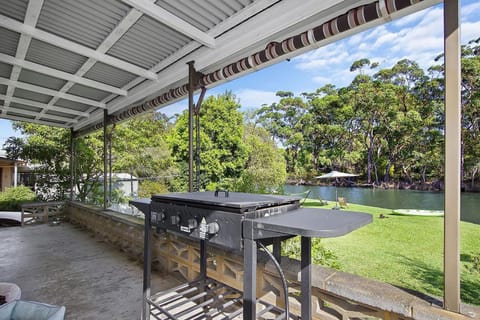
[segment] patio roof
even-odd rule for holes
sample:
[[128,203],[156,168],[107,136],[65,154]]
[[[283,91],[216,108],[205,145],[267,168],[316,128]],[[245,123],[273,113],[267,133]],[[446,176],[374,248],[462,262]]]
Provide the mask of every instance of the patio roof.
[[68,128],[78,131],[89,131],[101,128],[105,109],[113,122],[122,120],[150,108],[164,107],[182,98],[187,94],[188,72],[187,62],[194,61],[196,70],[204,74],[195,87],[212,87],[241,75],[289,58],[397,17],[411,13],[440,2],[436,0],[417,1],[409,0],[353,1],[239,0],[181,1],[159,0],[105,0],[100,2],[93,0],[0,0],[0,117]]

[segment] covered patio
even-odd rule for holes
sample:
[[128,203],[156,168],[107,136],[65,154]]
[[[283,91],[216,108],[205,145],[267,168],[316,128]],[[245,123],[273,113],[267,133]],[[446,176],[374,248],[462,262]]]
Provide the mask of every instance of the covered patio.
[[[193,136],[195,103],[200,103],[205,90],[230,80],[399,17],[407,15],[441,2],[436,0],[414,1],[401,0],[359,1],[229,0],[208,1],[201,5],[196,1],[109,0],[105,1],[18,0],[0,2],[0,118],[24,121],[71,129],[73,149],[75,138],[103,128],[104,136],[104,173],[108,173],[107,127],[151,109],[163,107],[188,96],[190,116],[190,191],[193,191]],[[445,28],[446,111],[445,248],[445,293],[443,298],[444,318],[455,317],[461,318],[459,244],[460,198],[460,60],[459,0],[445,0],[444,14]],[[40,298],[43,294],[52,298],[50,302],[62,304],[63,295],[58,291],[71,285],[52,281],[47,290],[42,284],[49,283],[49,273],[42,270],[32,274],[42,278],[35,292],[26,276],[27,270],[18,267],[27,264],[25,255],[2,254],[2,259],[11,269],[10,276],[27,287],[24,297]],[[77,259],[100,256],[105,252],[99,248],[92,248],[93,256],[68,256],[56,261],[54,249],[65,250],[73,242],[65,235],[79,231],[73,229],[60,236],[51,244],[45,243],[44,253],[31,247],[32,243],[41,246],[42,242],[24,241],[24,250],[40,261],[45,261],[46,267],[67,266]],[[27,235],[22,229],[2,230],[2,238],[17,243]],[[141,278],[132,267],[129,275],[132,289]],[[114,291],[120,288],[115,277],[103,285]],[[111,304],[125,305],[122,295],[113,294]],[[128,296],[131,304],[128,313],[141,297]],[[107,179],[104,179],[104,204],[108,202]],[[95,290],[86,298],[85,303],[94,303]],[[33,235],[47,226],[27,228]],[[101,264],[116,263],[101,260],[94,264],[96,273]],[[88,286],[86,278],[75,278],[76,282]],[[80,286],[77,296],[85,295],[87,288]],[[194,94],[202,91],[199,101],[194,102]],[[69,252],[78,252],[79,247],[72,247]],[[68,226],[60,226],[57,230],[67,230]],[[72,152],[72,186],[74,181]],[[110,273],[107,266],[102,272]],[[65,278],[74,276],[66,272]]]
[[[21,289],[22,299],[66,306],[66,318],[71,319],[136,319],[141,312],[142,266],[139,261],[134,259],[89,233],[81,227],[66,223],[58,225],[38,224],[22,228],[18,227],[1,228],[0,259],[2,281],[16,283]],[[164,290],[180,284],[180,276],[173,273],[165,277],[155,273],[152,277],[153,290]]]

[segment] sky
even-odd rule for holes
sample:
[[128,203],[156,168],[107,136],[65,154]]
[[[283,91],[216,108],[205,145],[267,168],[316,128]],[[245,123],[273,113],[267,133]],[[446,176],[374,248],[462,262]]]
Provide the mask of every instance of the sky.
[[[405,58],[415,61],[425,70],[434,63],[434,58],[443,52],[443,10],[441,4],[357,34],[342,40],[306,53],[297,57],[255,72],[208,90],[206,96],[219,94],[228,90],[234,93],[242,106],[242,110],[258,108],[263,104],[270,104],[279,100],[274,94],[278,91],[290,91],[296,94],[304,92],[311,92],[327,84],[333,84],[338,88],[347,86],[356,74],[349,71],[350,67],[354,61],[364,58],[380,63],[379,68],[390,68],[398,61]],[[480,0],[463,0],[461,4],[461,41],[463,45],[471,40],[480,38]],[[0,147],[9,136],[19,136],[17,132],[13,131],[10,120],[0,119]],[[182,112],[187,106],[187,101],[183,100],[159,110],[169,116]]]

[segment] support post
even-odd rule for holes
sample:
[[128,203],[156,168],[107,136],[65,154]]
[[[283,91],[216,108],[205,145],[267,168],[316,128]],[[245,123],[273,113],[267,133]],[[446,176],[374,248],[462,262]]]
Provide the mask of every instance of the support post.
[[103,192],[104,190],[103,197],[103,209],[105,209],[108,207],[107,186],[108,179],[107,178],[108,169],[107,154],[107,128],[108,112],[105,108],[104,110],[103,123],[103,161],[104,165],[103,176]]
[[151,262],[152,258],[151,253],[151,207],[150,204],[148,209],[145,213],[144,230],[144,262],[143,285],[143,295],[142,308],[141,319],[144,320],[150,319],[150,306],[147,300],[150,296],[151,290]]
[[198,99],[195,109],[195,146],[196,144],[195,151],[195,191],[200,191],[200,154],[201,150],[200,127],[200,109],[206,92],[206,88],[202,87],[201,93]]
[[311,286],[312,280],[311,269],[312,271],[311,260],[311,248],[312,250],[311,238],[302,236],[301,239],[301,319],[312,319],[312,308],[311,304],[312,290]]
[[256,276],[257,254],[257,248],[256,241],[251,239],[245,238],[244,241],[244,269],[243,292],[243,320],[252,320],[256,319]]
[[18,182],[17,182],[18,180],[18,169],[17,160],[15,160],[14,163],[14,186],[16,189]]
[[193,163],[194,159],[193,146],[193,135],[194,113],[194,105],[193,98],[195,87],[194,79],[195,75],[194,60],[187,63],[189,68],[188,97],[188,111],[189,115],[188,122],[189,149],[189,175],[188,192],[194,192],[193,183]]
[[75,143],[74,132],[73,127],[70,132],[70,201],[73,201],[74,197],[75,179]]
[[109,169],[109,176],[108,185],[109,191],[108,196],[108,200],[111,204],[112,198],[112,185],[113,187],[112,178],[112,152],[113,136],[113,132],[115,128],[115,125],[112,125],[110,134],[109,135],[109,145],[108,143],[109,151],[109,165],[108,163]]
[[459,24],[460,16],[460,5],[459,0],[444,0],[444,40],[445,62],[445,208],[444,231],[444,309],[454,312],[460,312],[460,231],[461,187],[462,178],[461,173],[461,100],[460,89],[461,81],[460,28]]

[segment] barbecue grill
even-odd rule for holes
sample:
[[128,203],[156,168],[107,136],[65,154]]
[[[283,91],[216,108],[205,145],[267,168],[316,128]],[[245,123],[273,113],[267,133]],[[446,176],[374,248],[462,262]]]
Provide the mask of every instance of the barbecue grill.
[[[144,309],[143,320],[149,315],[157,319],[250,319],[263,318],[267,309],[270,317],[299,319],[289,314],[287,306],[284,310],[256,299],[256,279],[257,245],[273,244],[273,255],[267,251],[278,268],[283,279],[283,274],[277,261],[280,257],[280,244],[281,240],[298,235],[302,236],[301,245],[301,282],[301,319],[311,319],[311,237],[335,237],[345,234],[371,222],[371,216],[363,213],[317,209],[300,208],[301,197],[239,193],[219,190],[214,192],[196,192],[155,195],[150,199],[135,200],[130,203],[145,213]],[[150,296],[150,233],[153,225],[157,232],[169,232],[200,241],[200,280]],[[243,294],[208,277],[206,272],[207,244],[244,253],[244,283]],[[257,313],[257,305],[262,307]],[[232,307],[241,305],[236,309]],[[236,297],[228,299],[224,297]]]

